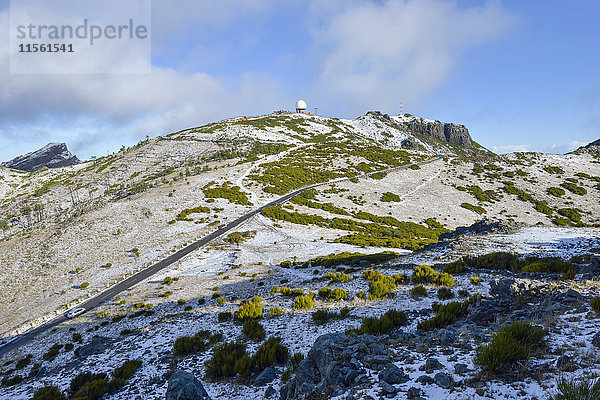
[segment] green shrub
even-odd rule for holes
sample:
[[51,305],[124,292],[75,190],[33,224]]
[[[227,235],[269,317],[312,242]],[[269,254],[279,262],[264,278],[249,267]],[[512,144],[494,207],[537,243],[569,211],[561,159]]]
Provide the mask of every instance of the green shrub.
[[445,300],[450,299],[454,297],[454,295],[451,289],[443,287],[443,288],[438,289],[437,295],[438,299],[443,300]]
[[259,341],[264,339],[266,335],[265,329],[258,321],[254,319],[250,319],[243,323],[242,333],[250,339]]
[[389,310],[378,318],[376,317],[367,317],[363,318],[360,328],[348,330],[348,333],[367,334],[379,335],[388,333],[401,326],[405,326],[407,324],[408,318],[406,313],[402,311],[393,310]]
[[569,218],[572,222],[577,223],[581,222],[581,216],[580,212],[581,210],[573,208],[563,208],[557,210],[558,213],[563,216]]
[[396,194],[389,192],[387,192],[382,195],[381,200],[383,202],[400,202],[401,200],[400,196]]
[[32,400],[66,400],[65,395],[55,386],[43,386],[45,387],[38,388],[35,392],[33,396]]
[[461,204],[461,207],[479,214],[482,214],[488,212],[483,207],[470,204],[470,203],[465,202]]
[[19,370],[23,368],[28,365],[31,361],[31,358],[34,357],[30,354],[23,358],[21,358],[16,362],[15,369],[18,370]]
[[598,296],[594,296],[590,301],[590,305],[593,311],[597,313],[600,313],[600,297]]
[[459,297],[465,298],[470,296],[468,290],[464,289],[459,289],[458,292]]
[[259,346],[253,358],[253,363],[255,371],[261,371],[270,366],[284,364],[289,358],[289,351],[287,347],[281,344],[281,338],[277,337],[269,337],[268,340]]
[[251,375],[253,366],[253,359],[247,354],[245,354],[235,362],[234,365],[234,373],[239,375],[244,378],[248,378]]
[[318,294],[321,299],[333,301],[346,300],[348,299],[348,295],[346,290],[337,288],[332,290],[328,287],[320,288]]
[[574,183],[568,182],[563,182],[565,183],[561,183],[561,186],[566,189],[575,194],[582,196],[586,194],[587,194],[587,190],[584,188],[580,186],[578,186]]
[[202,330],[192,337],[186,337],[186,336],[177,338],[174,343],[174,354],[177,356],[184,356],[207,350],[211,345],[221,340],[223,334],[217,333],[211,335],[210,331]]
[[600,380],[581,381],[577,382],[570,378],[560,377],[557,383],[557,393],[550,399],[555,400],[595,400],[600,399]]
[[271,316],[276,316],[283,315],[284,313],[283,309],[279,307],[271,307],[269,312]]
[[89,282],[84,282],[80,284],[80,288],[83,289],[87,289],[85,288],[89,287]]
[[99,380],[107,380],[107,374],[101,373],[96,374],[89,372],[81,372],[72,379],[70,383],[70,393],[76,393],[87,383]]
[[308,309],[312,309],[314,306],[314,301],[312,296],[310,295],[305,295],[303,296],[299,296],[294,299],[294,309],[303,310]]
[[234,342],[230,343],[223,343],[215,347],[212,357],[206,361],[206,376],[208,379],[215,380],[235,376],[236,373],[235,368],[236,361],[247,355],[246,350],[246,345],[239,342]]
[[217,304],[222,305],[224,305],[226,303],[226,299],[224,297],[221,297],[217,298]]
[[534,353],[542,349],[545,345],[544,339],[546,332],[543,328],[532,325],[530,322],[516,321],[499,329],[493,336],[489,343],[479,347],[476,351],[474,362],[482,367],[483,370],[495,375],[501,375],[509,371],[512,373],[517,369],[522,367],[522,362],[527,360]]
[[470,283],[475,285],[480,284],[481,280],[479,277],[473,276],[468,279],[470,279]]
[[78,400],[80,399],[93,400],[99,399],[111,391],[111,387],[106,379],[100,379],[87,382],[74,394],[74,398]]
[[130,378],[137,370],[142,365],[142,361],[138,359],[133,360],[129,360],[125,361],[122,365],[114,370],[112,374],[115,379],[121,379],[126,380]]
[[343,283],[351,281],[350,280],[349,275],[348,275],[344,273],[326,273],[326,277],[330,279],[330,282],[339,282]]
[[453,262],[449,263],[444,266],[443,271],[444,273],[453,274],[460,274],[466,272],[466,263],[461,259]]
[[414,272],[412,276],[412,282],[416,284],[425,283],[446,286],[455,286],[456,282],[450,274],[446,273],[439,273],[429,266],[424,265],[414,267]]
[[394,291],[396,288],[396,283],[395,279],[389,276],[381,274],[378,270],[367,270],[363,272],[363,278],[369,280],[369,299],[374,300],[380,298],[384,296],[388,296],[393,295]]
[[24,379],[23,377],[19,375],[16,375],[11,378],[6,378],[2,380],[2,386],[13,386],[18,384],[22,382]]
[[425,297],[427,296],[427,292],[426,288],[422,285],[418,285],[418,286],[413,287],[410,292],[410,295],[413,297],[417,298],[421,297]]
[[420,322],[417,326],[417,328],[423,331],[428,331],[440,328],[444,328],[454,323],[462,316],[466,314],[468,306],[471,304],[474,298],[461,303],[459,302],[451,302],[445,305],[437,305],[435,308],[436,315],[432,318]]
[[46,360],[51,360],[55,358],[59,353],[59,351],[62,347],[62,345],[56,344],[55,344],[49,348],[48,352],[47,352],[43,355],[43,359]]
[[183,305],[187,302],[183,299],[178,299],[177,303],[179,304],[177,305]]
[[345,307],[338,312],[321,309],[316,311],[312,313],[312,318],[315,324],[319,325],[324,324],[334,319],[343,319],[347,317],[351,308]]
[[264,308],[262,304],[262,298],[258,297],[254,297],[251,301],[243,301],[238,309],[234,313],[234,318],[241,321],[245,321],[249,319],[256,319],[262,317]]
[[218,322],[223,322],[230,321],[232,318],[232,313],[230,312],[219,312],[217,316],[218,318]]
[[394,279],[394,283],[397,285],[403,284],[407,284],[410,280],[409,276],[405,274],[395,274],[391,277]]
[[562,188],[556,187],[551,187],[546,190],[548,194],[549,194],[555,197],[562,197],[565,193],[565,192]]

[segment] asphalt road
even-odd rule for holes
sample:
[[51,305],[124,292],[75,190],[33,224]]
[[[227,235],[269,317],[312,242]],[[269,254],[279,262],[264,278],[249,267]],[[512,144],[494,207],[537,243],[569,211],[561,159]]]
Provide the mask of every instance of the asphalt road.
[[[406,169],[415,164],[420,165],[429,163],[444,158],[443,156],[439,156],[433,159],[371,173],[356,176],[352,178],[342,178],[301,188],[248,213],[240,217],[221,228],[211,233],[197,241],[174,253],[145,269],[114,285],[90,299],[76,306],[79,308],[85,308],[87,313],[104,302],[116,296],[122,292],[134,286],[174,263],[192,252],[200,248],[238,226],[262,211],[267,208],[284,203],[290,199],[306,190],[348,180],[355,178],[359,178],[382,172],[389,172],[395,170]],[[29,342],[37,335],[52,329],[56,327],[68,319],[63,314],[17,337],[11,341],[0,347],[0,356],[1,356]]]

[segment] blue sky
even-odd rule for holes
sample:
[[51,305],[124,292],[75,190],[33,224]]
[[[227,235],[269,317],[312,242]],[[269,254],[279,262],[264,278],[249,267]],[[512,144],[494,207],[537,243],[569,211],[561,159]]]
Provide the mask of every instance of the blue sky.
[[[155,136],[237,115],[258,115],[278,109],[291,109],[297,98],[303,98],[322,115],[355,118],[372,109],[398,115],[401,101],[408,113],[433,119],[465,124],[476,141],[495,151],[529,150],[561,153],[600,138],[600,29],[597,24],[600,3],[590,0],[560,1],[338,0],[254,0],[179,0],[176,7],[169,0],[152,1],[152,73],[148,75],[10,75],[7,31],[0,32],[0,160],[6,160],[54,141],[64,141],[81,159],[118,150],[121,145],[131,145],[148,135]],[[8,26],[9,1],[0,0],[0,26]]]

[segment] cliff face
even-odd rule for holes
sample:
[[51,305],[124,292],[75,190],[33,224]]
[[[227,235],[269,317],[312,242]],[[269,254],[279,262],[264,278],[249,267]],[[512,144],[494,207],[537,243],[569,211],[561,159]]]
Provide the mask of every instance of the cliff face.
[[65,143],[49,143],[49,144],[35,151],[15,158],[7,162],[0,164],[0,166],[30,172],[37,170],[43,167],[55,168],[77,164],[81,161],[69,151]]
[[439,121],[428,121],[420,118],[416,118],[409,122],[408,127],[411,131],[453,144],[463,147],[469,147],[472,142],[468,129],[463,125],[459,125],[451,123],[443,123]]

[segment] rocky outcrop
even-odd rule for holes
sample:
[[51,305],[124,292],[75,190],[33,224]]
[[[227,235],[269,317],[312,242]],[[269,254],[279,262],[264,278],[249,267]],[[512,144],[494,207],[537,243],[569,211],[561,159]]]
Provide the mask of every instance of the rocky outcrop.
[[[330,397],[341,395],[351,386],[368,381],[367,373],[365,368],[381,371],[381,377],[394,382],[404,380],[405,376],[402,370],[392,365],[386,349],[381,343],[385,340],[385,336],[377,338],[369,334],[364,335],[333,333],[320,336],[316,341],[304,360],[299,364],[295,376],[291,379],[280,389],[280,400],[300,400],[319,396]],[[387,390],[392,390],[391,385],[384,380]]]
[[548,289],[550,285],[544,282],[520,278],[507,278],[505,279],[495,279],[490,282],[490,295],[503,299],[512,299],[522,297],[529,297],[537,295]]
[[81,161],[69,151],[65,143],[49,143],[49,144],[40,149],[25,155],[19,156],[7,162],[0,164],[0,166],[30,172],[32,172],[44,167],[55,168],[77,164]]
[[105,337],[95,337],[87,344],[82,346],[77,350],[77,354],[80,359],[83,359],[91,355],[100,354],[105,353],[108,348],[112,345],[112,339]]
[[526,225],[514,221],[496,220],[484,219],[476,222],[469,226],[459,226],[454,231],[441,234],[439,237],[439,241],[448,241],[462,236],[471,235],[481,235],[490,233],[503,234],[508,234],[517,232],[520,229]]
[[190,372],[182,370],[178,370],[169,378],[166,396],[166,400],[211,400],[201,382]]
[[464,125],[459,125],[451,123],[443,123],[439,121],[428,121],[421,118],[416,118],[408,123],[409,130],[430,137],[453,144],[458,146],[467,148],[471,146],[472,140],[468,130]]

